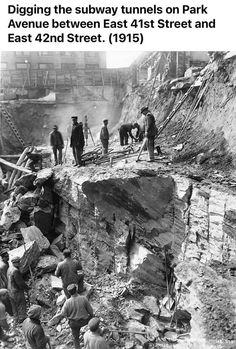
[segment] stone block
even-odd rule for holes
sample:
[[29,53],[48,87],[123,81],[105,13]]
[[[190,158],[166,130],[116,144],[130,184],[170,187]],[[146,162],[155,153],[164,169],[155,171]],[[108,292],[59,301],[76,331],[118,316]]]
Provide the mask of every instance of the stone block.
[[158,315],[160,311],[160,309],[158,305],[157,304],[157,299],[155,297],[151,296],[145,296],[142,301],[142,302],[150,312],[154,315]]
[[12,224],[17,222],[20,219],[21,213],[20,209],[16,206],[14,206],[14,203],[10,200],[6,200],[8,201],[5,201],[3,210],[2,215],[0,221],[0,231],[3,230],[9,230]]
[[61,290],[63,289],[62,284],[62,283],[61,279],[53,275],[51,275],[51,287],[52,289]]
[[21,228],[21,232],[24,239],[25,243],[32,241],[35,241],[37,244],[40,252],[46,251],[49,248],[50,244],[48,240],[42,233],[39,228],[38,228],[35,226],[31,226],[26,228]]
[[9,257],[10,261],[11,261],[13,257],[19,257],[21,258],[20,265],[20,269],[21,273],[25,274],[29,269],[30,266],[33,267],[36,265],[39,258],[40,252],[37,244],[35,241],[31,241],[15,249],[9,251]]
[[53,173],[53,170],[50,168],[46,168],[44,169],[43,169],[37,172],[37,176],[35,180],[34,181],[34,185],[39,186],[40,186],[52,177]]
[[54,256],[48,255],[44,255],[42,256],[41,256],[35,270],[37,273],[38,274],[42,275],[43,274],[55,271],[56,268],[58,263],[58,259]]
[[20,197],[21,198],[17,201],[17,205],[22,211],[31,212],[37,204],[38,199],[39,195],[33,192],[27,192],[27,193]]
[[21,186],[22,186],[28,189],[32,189],[33,187],[33,183],[36,177],[36,174],[34,173],[28,173],[30,174],[26,174],[22,176],[18,179],[16,181],[14,185],[18,187]]

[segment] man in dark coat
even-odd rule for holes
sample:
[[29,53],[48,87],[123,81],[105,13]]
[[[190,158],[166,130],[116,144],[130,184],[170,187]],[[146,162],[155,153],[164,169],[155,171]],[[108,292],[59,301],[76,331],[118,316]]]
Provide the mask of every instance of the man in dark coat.
[[145,136],[147,139],[147,147],[149,155],[149,162],[153,162],[154,160],[154,141],[157,134],[157,128],[155,123],[155,119],[153,115],[149,110],[148,107],[142,107],[141,109],[141,113],[145,115]]
[[26,315],[26,302],[25,298],[24,291],[28,289],[27,285],[23,279],[22,275],[19,269],[20,261],[20,257],[16,257],[11,260],[12,264],[9,268],[7,272],[8,280],[8,289],[11,301],[13,313],[16,321],[17,322],[21,323],[27,316]]
[[29,317],[24,320],[22,327],[22,331],[23,331],[26,343],[26,348],[29,349],[46,349],[48,343],[50,348],[50,341],[48,336],[46,336],[40,322],[41,308],[41,306],[37,305],[32,305],[29,310],[27,314],[28,316]]
[[5,303],[5,299],[7,292],[7,290],[5,289],[1,289],[0,292],[0,342],[3,341],[7,341],[8,337],[4,332],[3,330],[9,331],[9,326],[7,322],[6,311]]
[[103,127],[101,129],[100,134],[100,138],[102,145],[103,150],[102,148],[103,155],[106,155],[108,152],[109,136],[108,127],[107,129],[108,121],[109,120],[105,119],[103,121]]
[[50,144],[52,147],[53,153],[54,155],[55,165],[62,164],[62,150],[64,147],[64,143],[63,138],[61,132],[58,131],[58,129],[57,125],[54,125],[53,130],[50,134]]
[[72,147],[73,154],[75,161],[75,166],[79,165],[80,166],[82,165],[82,161],[81,158],[83,151],[84,146],[85,144],[83,130],[83,126],[82,122],[78,123],[77,120],[77,116],[72,116],[72,127],[71,138],[70,147]]
[[137,125],[138,125],[137,123],[133,124],[131,123],[127,123],[129,124],[125,124],[121,125],[120,130],[119,128],[120,144],[121,146],[128,145],[128,142],[129,136],[132,140],[135,139],[135,138],[132,133],[132,129],[138,128]]
[[61,277],[62,281],[64,292],[67,298],[71,297],[67,290],[67,286],[70,284],[76,284],[78,287],[78,292],[82,292],[84,288],[83,283],[84,275],[82,270],[82,266],[80,262],[71,258],[71,251],[68,249],[63,250],[64,260],[58,264],[58,265],[55,272],[55,276],[60,277]]

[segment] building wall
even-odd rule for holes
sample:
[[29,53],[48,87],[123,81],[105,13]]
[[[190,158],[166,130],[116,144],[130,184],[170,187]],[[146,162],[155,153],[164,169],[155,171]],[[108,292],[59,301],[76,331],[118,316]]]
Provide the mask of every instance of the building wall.
[[93,69],[102,68],[106,68],[106,57],[105,52],[83,52],[61,51],[62,52],[44,51],[33,52],[27,51],[17,51],[13,52],[1,52],[1,70],[7,70],[34,69],[51,70],[49,69],[69,70],[81,68]]

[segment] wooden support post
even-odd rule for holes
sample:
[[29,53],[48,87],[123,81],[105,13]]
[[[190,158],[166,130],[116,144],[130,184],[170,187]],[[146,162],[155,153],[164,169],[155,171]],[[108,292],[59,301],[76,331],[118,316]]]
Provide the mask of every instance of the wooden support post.
[[6,166],[17,170],[18,171],[19,171],[26,173],[32,173],[32,171],[21,166],[13,164],[1,158],[0,159],[0,163],[1,163]]

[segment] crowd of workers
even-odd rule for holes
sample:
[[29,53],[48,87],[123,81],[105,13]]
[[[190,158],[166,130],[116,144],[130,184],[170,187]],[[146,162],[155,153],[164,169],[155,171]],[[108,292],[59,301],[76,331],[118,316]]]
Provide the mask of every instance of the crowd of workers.
[[[150,162],[154,161],[154,141],[158,132],[155,123],[155,119],[153,115],[147,107],[141,107],[141,114],[145,116],[144,125],[139,125],[137,122],[133,123],[126,123],[121,125],[119,129],[120,146],[128,145],[129,139],[130,137],[132,141],[139,142],[145,140],[145,145],[144,149],[148,151]],[[73,154],[75,166],[83,166],[82,155],[84,151],[84,146],[88,144],[88,133],[92,134],[88,125],[88,120],[86,115],[85,118],[85,123],[78,122],[78,116],[72,116],[72,126],[70,138],[70,145]],[[57,125],[53,125],[53,130],[50,134],[50,143],[53,152],[55,165],[61,165],[63,161],[62,157],[64,145],[63,137]],[[100,132],[100,139],[102,147],[102,155],[107,157],[109,145],[108,119],[104,119]],[[40,154],[27,152],[28,159],[30,159],[29,166],[32,171],[35,171],[42,168],[42,157]],[[158,156],[161,153],[160,147],[157,147]],[[133,136],[132,130],[136,129],[136,134]]]
[[[42,307],[37,304],[30,305],[27,312],[27,301],[29,302],[29,298],[26,300],[25,294],[29,289],[20,271],[20,257],[13,257],[9,266],[9,255],[6,250],[2,250],[0,254],[0,341],[8,341],[9,337],[4,331],[9,331],[9,325],[7,321],[7,313],[14,318],[15,326],[21,326],[24,336],[27,349],[43,349],[52,348],[49,337],[45,333],[42,325],[40,319],[42,311]],[[78,260],[72,259],[70,249],[63,250],[64,260],[58,264],[55,273],[56,277],[61,277],[64,292],[66,299],[60,312],[53,316],[49,322],[49,326],[57,325],[63,318],[67,319],[71,330],[75,349],[79,349],[81,340],[80,335],[80,329],[87,324],[89,329],[84,335],[83,341],[85,349],[109,349],[109,345],[102,335],[102,332],[99,326],[100,320],[98,317],[94,317],[94,312],[92,307],[87,298],[81,294],[85,290],[83,281],[84,277],[81,264]]]

